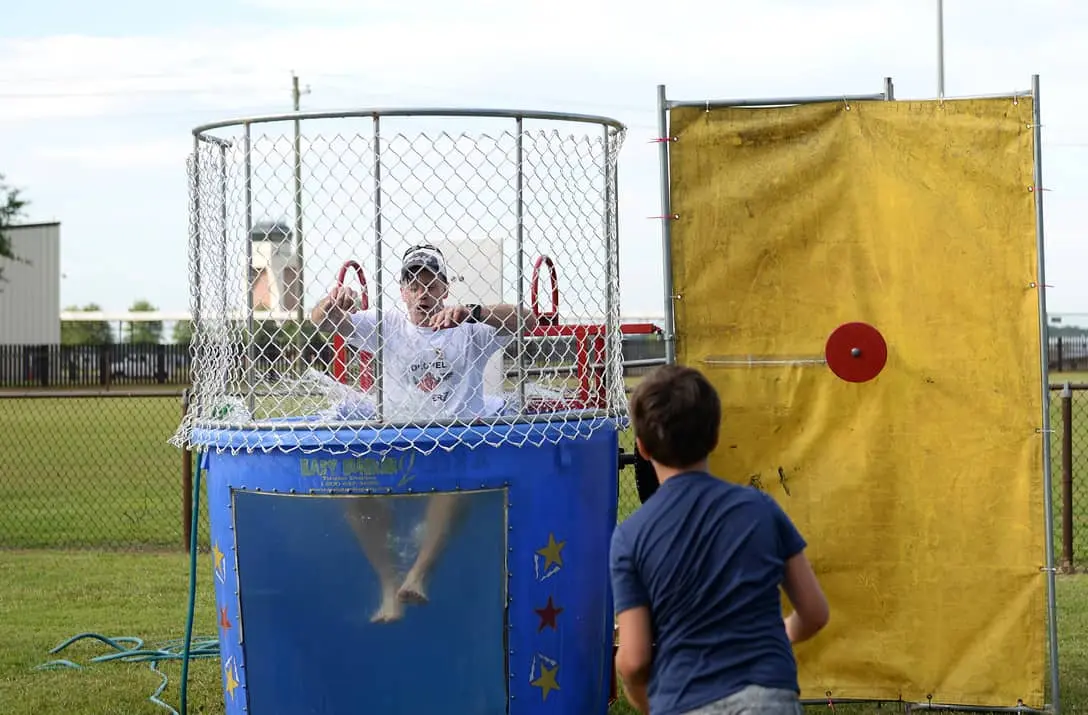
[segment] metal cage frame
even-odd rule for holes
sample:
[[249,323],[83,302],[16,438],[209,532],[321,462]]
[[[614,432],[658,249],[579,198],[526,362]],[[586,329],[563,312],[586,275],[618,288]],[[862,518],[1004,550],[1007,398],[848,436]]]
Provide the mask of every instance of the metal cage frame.
[[[963,97],[940,97],[947,102],[956,99],[1009,98],[1028,96],[1032,97],[1033,163],[1033,187],[1035,207],[1038,303],[1041,373],[1042,412],[1041,417],[1044,505],[1046,555],[1045,553],[1048,664],[1051,702],[1040,709],[1025,707],[988,707],[932,703],[909,703],[908,709],[937,710],[959,712],[1041,712],[1060,713],[1060,679],[1058,659],[1056,597],[1056,566],[1052,525],[1054,520],[1050,436],[1051,432],[1045,265],[1045,243],[1042,171],[1040,79],[1038,74],[1032,74],[1030,90],[1004,94],[974,95]],[[663,84],[657,86],[660,203],[661,241],[663,277],[664,337],[666,345],[666,364],[676,364],[675,292],[673,284],[671,221],[675,218],[672,208],[670,176],[670,134],[669,111],[674,108],[691,107],[710,109],[732,107],[760,108],[833,102],[870,101],[895,101],[893,78],[885,76],[881,93],[826,96],[684,100],[669,99]],[[828,704],[831,698],[802,701],[807,705]],[[898,701],[859,700],[854,702],[894,702]]]
[[[235,146],[233,141],[214,135],[216,129],[241,131],[244,155],[245,227],[247,234],[253,230],[251,135],[255,126],[292,122],[294,130],[293,162],[294,166],[293,223],[295,248],[302,256],[302,167],[301,124],[308,120],[371,120],[373,149],[374,253],[377,269],[375,276],[356,275],[374,290],[373,305],[380,314],[383,308],[384,277],[382,266],[382,120],[388,118],[445,118],[511,120],[516,140],[515,225],[517,305],[526,305],[525,278],[533,272],[532,298],[536,298],[536,278],[541,265],[526,268],[533,259],[526,256],[524,245],[524,121],[535,121],[599,126],[606,151],[603,164],[605,233],[604,324],[585,323],[561,325],[554,310],[544,316],[549,323],[533,332],[526,331],[521,317],[516,342],[518,357],[525,355],[525,342],[543,337],[571,336],[583,343],[592,338],[593,346],[580,346],[579,372],[611,364],[616,360],[610,334],[654,332],[654,327],[646,324],[608,325],[620,298],[613,285],[618,281],[619,249],[618,220],[612,220],[617,211],[619,155],[610,164],[607,153],[613,142],[621,141],[629,128],[621,121],[607,116],[550,111],[484,108],[422,107],[376,107],[346,110],[297,112],[238,117],[199,125],[191,130],[193,156],[198,156],[203,145],[215,146],[220,152],[220,184],[225,197],[227,177],[226,152]],[[626,413],[625,407],[601,404],[610,387],[608,370],[595,370],[602,382],[600,389],[581,388],[574,408],[587,418],[621,419]],[[366,381],[373,384],[377,397],[378,419],[364,423],[345,421],[339,427],[414,426],[383,419],[382,328],[380,321],[377,330],[378,349],[367,361]],[[228,241],[225,231],[222,236],[204,236],[200,228],[201,204],[198,191],[193,191],[190,213],[190,250],[195,259],[191,280],[195,286],[201,285],[201,245],[204,240]],[[259,421],[228,426],[214,421],[200,421],[200,427],[239,429],[262,432],[281,428]],[[192,294],[193,331],[200,331],[203,298],[198,288]],[[334,369],[338,379],[344,374],[345,364],[342,344],[335,345]],[[252,333],[255,316],[262,311],[255,311],[250,290],[245,315],[248,330]],[[518,360],[519,392],[524,403],[524,384],[527,368]],[[343,282],[347,271],[359,266],[353,259],[341,267],[339,281]],[[245,380],[253,401],[252,355]],[[431,425],[464,426],[460,420],[435,420]],[[471,424],[505,423],[505,419],[475,419]],[[194,163],[194,184],[200,185],[199,164]],[[532,412],[519,416],[514,422],[532,421]],[[556,275],[554,263],[546,257],[552,279]],[[305,421],[295,426],[305,428],[317,426]],[[301,268],[297,280],[304,285],[304,274]]]

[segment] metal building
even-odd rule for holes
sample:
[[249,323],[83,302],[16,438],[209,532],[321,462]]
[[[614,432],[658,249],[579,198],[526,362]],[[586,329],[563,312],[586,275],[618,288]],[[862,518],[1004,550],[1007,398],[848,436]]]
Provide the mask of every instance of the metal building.
[[0,258],[3,274],[0,284],[0,345],[56,345],[60,343],[60,222],[17,225],[4,230],[10,240],[12,251],[19,260]]

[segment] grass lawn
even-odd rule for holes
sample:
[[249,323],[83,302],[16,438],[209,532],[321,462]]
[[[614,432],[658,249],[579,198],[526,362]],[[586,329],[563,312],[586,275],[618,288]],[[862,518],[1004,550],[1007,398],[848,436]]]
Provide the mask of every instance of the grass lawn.
[[[50,713],[113,715],[168,712],[147,700],[162,681],[146,664],[108,663],[92,665],[85,670],[34,671],[34,666],[61,657],[84,665],[93,657],[110,652],[106,647],[87,640],[53,656],[47,651],[72,636],[89,630],[109,637],[132,636],[143,638],[146,646],[184,636],[189,562],[184,554],[37,551],[29,552],[0,552],[0,711],[6,715]],[[217,658],[191,662],[189,712],[194,713],[223,713]],[[214,601],[207,555],[201,557],[194,635],[215,636]],[[177,708],[180,663],[163,664],[162,669],[171,681],[160,698]]]
[[[110,652],[107,646],[84,640],[53,657],[47,651],[75,634],[91,631],[110,637],[133,636],[142,638],[148,648],[184,635],[189,559],[183,554],[40,551],[0,551],[0,713],[7,715],[38,715],[44,712],[70,715],[133,715],[168,712],[147,699],[161,685],[161,678],[144,663],[88,663],[93,657]],[[1059,580],[1061,655],[1064,713],[1088,712],[1088,617],[1088,576],[1069,576]],[[193,661],[190,668],[189,712],[207,715],[224,713],[218,658]],[[197,608],[194,630],[195,637],[215,637],[210,557],[203,553],[199,562]],[[170,681],[160,699],[177,708],[181,665],[175,661],[160,666]],[[34,670],[35,666],[60,657],[85,666],[82,670]],[[874,706],[839,706],[835,709],[875,711]],[[633,713],[622,703],[616,704],[611,713]]]

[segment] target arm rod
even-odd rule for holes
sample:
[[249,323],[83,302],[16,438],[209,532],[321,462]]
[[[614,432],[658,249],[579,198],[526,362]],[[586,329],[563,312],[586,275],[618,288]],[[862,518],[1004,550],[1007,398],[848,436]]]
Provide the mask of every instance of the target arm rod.
[[758,356],[754,355],[748,356],[744,355],[720,356],[715,355],[704,358],[701,362],[710,366],[772,366],[805,365],[827,365],[827,359],[821,356]]

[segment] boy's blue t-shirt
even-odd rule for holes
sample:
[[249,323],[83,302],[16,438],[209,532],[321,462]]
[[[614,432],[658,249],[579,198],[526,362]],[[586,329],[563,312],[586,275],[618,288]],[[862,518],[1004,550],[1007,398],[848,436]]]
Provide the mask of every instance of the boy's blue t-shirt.
[[642,605],[650,608],[655,643],[648,695],[653,715],[680,714],[726,697],[750,685],[799,691],[795,658],[784,625],[779,587],[783,580],[785,561],[805,549],[806,543],[785,513],[771,497],[756,489],[731,484],[704,472],[689,472],[669,478],[643,506],[614,530],[611,546],[611,573],[615,613]]

